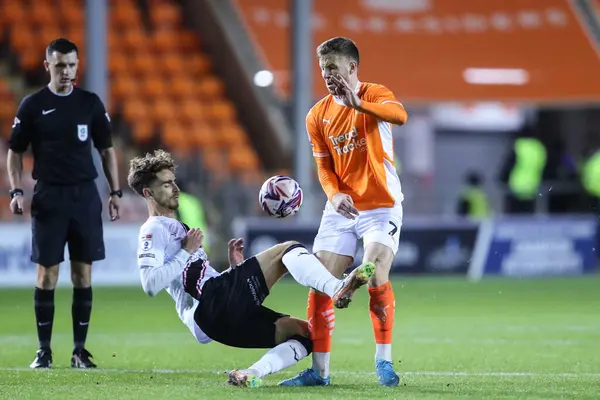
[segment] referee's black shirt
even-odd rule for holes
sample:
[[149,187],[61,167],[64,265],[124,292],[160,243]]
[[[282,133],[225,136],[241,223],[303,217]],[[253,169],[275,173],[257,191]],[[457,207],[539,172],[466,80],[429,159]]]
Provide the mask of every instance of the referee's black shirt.
[[49,184],[60,185],[76,185],[94,180],[98,175],[92,158],[92,142],[99,151],[112,147],[110,119],[101,100],[96,94],[76,87],[67,95],[57,95],[47,87],[24,98],[19,106],[10,137],[9,148],[15,152],[23,154],[31,144],[34,158],[33,179]]

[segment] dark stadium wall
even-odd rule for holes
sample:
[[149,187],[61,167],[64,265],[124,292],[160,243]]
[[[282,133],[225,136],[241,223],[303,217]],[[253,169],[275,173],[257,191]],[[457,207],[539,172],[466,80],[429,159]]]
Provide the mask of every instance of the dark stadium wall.
[[293,157],[286,157],[291,152],[292,138],[290,124],[285,118],[280,106],[268,88],[257,88],[253,82],[253,72],[261,68],[254,53],[252,43],[245,33],[233,4],[227,0],[182,0],[187,22],[200,36],[206,51],[210,54],[214,67],[214,71],[224,81],[229,99],[235,104],[240,120],[249,133],[251,142],[256,150],[265,169],[291,168]]

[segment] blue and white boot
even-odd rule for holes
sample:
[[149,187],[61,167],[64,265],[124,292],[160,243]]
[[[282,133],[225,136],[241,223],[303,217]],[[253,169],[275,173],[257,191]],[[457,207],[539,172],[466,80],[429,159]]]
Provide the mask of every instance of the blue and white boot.
[[322,378],[313,368],[308,368],[300,373],[296,376],[292,378],[287,379],[278,383],[279,386],[328,386],[330,383],[330,377]]
[[393,368],[393,365],[391,361],[383,360],[376,360],[376,373],[378,377],[379,383],[382,387],[383,386],[393,387],[398,385],[400,380],[399,376],[396,373]]

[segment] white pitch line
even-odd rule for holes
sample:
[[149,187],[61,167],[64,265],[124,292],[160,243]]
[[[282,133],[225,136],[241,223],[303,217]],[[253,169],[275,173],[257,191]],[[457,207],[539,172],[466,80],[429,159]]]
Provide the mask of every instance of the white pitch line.
[[[600,378],[600,373],[551,373],[529,372],[470,372],[448,371],[410,371],[404,372],[398,371],[400,375],[429,376],[462,377],[539,377],[562,378]],[[47,372],[63,372],[86,373],[135,373],[158,374],[224,374],[228,372],[224,370],[196,369],[182,369],[178,370],[174,369],[75,369],[63,368],[51,370],[34,370],[24,367],[0,367],[0,371],[14,372],[37,371],[42,373]],[[374,372],[358,371],[334,371],[332,375],[370,376],[375,374]],[[291,374],[291,372],[286,373]]]

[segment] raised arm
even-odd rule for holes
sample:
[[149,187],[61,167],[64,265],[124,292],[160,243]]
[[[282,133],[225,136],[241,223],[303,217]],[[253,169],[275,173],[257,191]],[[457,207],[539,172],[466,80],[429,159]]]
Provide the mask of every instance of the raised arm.
[[360,102],[357,109],[362,112],[373,116],[382,121],[401,126],[407,122],[408,114],[401,103],[397,100],[392,91],[382,85],[377,85],[368,91],[365,97]]

